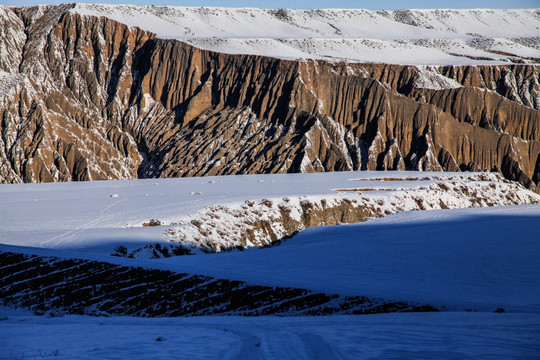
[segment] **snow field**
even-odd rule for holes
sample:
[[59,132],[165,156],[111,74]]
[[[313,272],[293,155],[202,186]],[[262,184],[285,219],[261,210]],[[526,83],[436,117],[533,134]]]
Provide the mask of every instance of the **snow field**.
[[539,314],[445,313],[388,314],[378,315],[317,317],[259,317],[249,318],[227,317],[163,318],[154,319],[122,317],[100,318],[77,316],[67,316],[56,318],[41,317],[3,309],[0,313],[0,333],[5,334],[0,340],[0,359],[42,358],[47,359],[150,359],[265,359],[373,359],[377,358],[392,359],[428,358],[447,359],[535,359],[540,349],[540,331],[537,325],[540,321]]
[[[501,306],[507,311],[537,312],[540,307],[540,267],[538,263],[540,231],[540,205],[478,208],[478,206],[537,203],[540,197],[515,183],[501,180],[499,175],[488,173],[368,172],[338,172],[321,174],[262,175],[76,183],[7,185],[0,187],[0,240],[2,250],[79,258],[205,275],[260,285],[294,287],[332,294],[353,295],[425,304],[456,310],[493,311]],[[301,220],[302,201],[314,206],[338,204],[345,199],[360,206],[374,207],[376,216],[401,212],[360,224],[323,227],[306,230],[278,246],[217,254],[152,259],[149,251],[134,259],[109,256],[119,244],[133,250],[151,245],[195,241],[197,236],[206,236],[210,243],[227,246],[235,245],[234,238],[254,220],[266,221],[280,234],[282,223],[277,223],[280,204],[290,206],[290,218]],[[418,211],[413,210],[442,208],[476,207],[470,209]],[[162,226],[142,227],[152,219],[160,220]],[[255,238],[266,236],[260,231]]]
[[[280,221],[280,206],[289,208],[291,219],[300,220],[301,203],[308,201],[319,207],[323,199],[329,207],[346,199],[359,207],[366,205],[374,208],[380,215],[423,208],[430,209],[441,208],[442,204],[449,208],[495,205],[532,203],[540,201],[540,197],[516,184],[502,181],[500,177],[492,174],[404,172],[340,172],[321,174],[258,175],[75,183],[3,185],[0,189],[0,243],[22,246],[52,248],[110,255],[118,244],[133,249],[157,243],[168,244],[172,242],[193,246],[205,246],[221,249],[244,245],[244,232],[248,230],[259,231],[250,224],[257,220],[268,221],[278,238],[288,235]],[[261,245],[270,242],[269,235],[258,232]],[[163,226],[141,227],[153,219],[159,220]],[[379,178],[406,179],[403,181],[378,181]]]
[[[190,214],[171,223],[171,227],[165,233],[172,242],[192,247],[218,251],[241,247],[263,246],[271,244],[274,237],[278,239],[285,238],[308,227],[346,223],[350,223],[352,216],[347,220],[346,214],[363,212],[368,219],[406,211],[461,208],[488,206],[496,206],[533,203],[539,201],[539,197],[512,184],[500,182],[496,176],[485,174],[473,176],[459,177],[431,177],[409,181],[382,181],[370,182],[352,180],[348,187],[332,189],[333,194],[278,198],[272,197],[257,201],[248,200],[243,203],[233,203],[206,207],[195,214]],[[347,207],[342,212],[343,219],[339,218],[340,214],[331,214],[332,210]],[[310,216],[321,218],[315,223],[309,220]],[[293,227],[290,222],[296,222]]]
[[[540,351],[540,205],[498,206],[455,210],[406,211],[355,225],[327,226],[305,230],[277,247],[162,259],[110,257],[111,248],[119,244],[139,246],[158,242],[167,243],[166,229],[174,228],[179,220],[211,213],[217,207],[237,209],[251,202],[268,210],[267,199],[289,201],[360,198],[389,210],[398,205],[417,204],[420,198],[426,208],[441,199],[456,206],[487,205],[485,198],[495,203],[505,200],[504,192],[518,203],[537,202],[539,197],[516,184],[502,180],[495,174],[425,173],[425,172],[344,172],[327,174],[252,175],[252,176],[6,185],[0,186],[0,250],[49,256],[105,261],[123,265],[208,275],[218,278],[246,281],[248,284],[288,286],[329,293],[362,296],[427,304],[448,309],[441,313],[388,314],[367,316],[279,317],[238,318],[238,317],[157,318],[157,320],[131,317],[40,316],[3,308],[0,312],[0,358],[145,359],[410,359],[410,358],[485,359],[534,359]],[[485,191],[482,205],[456,196],[457,191],[476,197],[475,192]],[[166,225],[143,228],[142,224],[156,218]],[[432,187],[448,191],[435,195]],[[501,307],[507,313],[493,313]]]
[[523,206],[407,212],[389,216],[359,224],[321,227],[306,230],[281,245],[267,249],[199,256],[186,256],[163,259],[158,262],[195,273],[271,286],[283,285],[323,292],[407,301],[455,310],[493,311],[500,307],[507,311],[540,312],[540,264],[536,260],[540,254],[540,205]]
[[424,65],[467,65],[508,63],[515,56],[498,54],[493,51],[501,51],[525,58],[540,58],[537,41],[540,19],[534,9],[517,9],[495,10],[481,9],[459,10],[429,10],[373,11],[357,9],[327,9],[301,10],[279,9],[156,6],[87,4],[77,4],[73,12],[83,15],[96,16],[105,16],[122,23],[156,33],[160,38],[177,39],[203,49],[233,54],[250,54],[290,59],[327,59],[345,61]]

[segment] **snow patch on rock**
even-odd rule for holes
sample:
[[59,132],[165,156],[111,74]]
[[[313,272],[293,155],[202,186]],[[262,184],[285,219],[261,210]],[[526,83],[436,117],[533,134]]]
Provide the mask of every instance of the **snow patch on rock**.
[[414,83],[415,87],[427,89],[438,90],[453,89],[462,87],[462,85],[456,81],[442,75],[438,72],[436,67],[427,66],[423,67],[418,65],[418,76]]

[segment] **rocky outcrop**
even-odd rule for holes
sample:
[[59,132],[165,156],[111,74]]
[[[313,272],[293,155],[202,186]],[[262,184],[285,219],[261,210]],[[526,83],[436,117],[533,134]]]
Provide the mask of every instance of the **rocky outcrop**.
[[[392,65],[344,65],[336,71],[345,84],[334,86],[330,85],[338,82],[336,74],[329,69],[330,64],[312,63],[305,67],[304,81],[321,104],[331,104],[320,111],[341,124],[367,147],[368,158],[360,168],[373,169],[400,169],[402,159],[406,168],[422,170],[467,170],[480,169],[487,170],[500,169],[506,155],[521,164],[510,172],[502,172],[509,178],[529,179],[535,176],[535,164],[539,150],[540,122],[538,102],[540,66],[434,67],[407,67]],[[507,89],[519,87],[516,79],[523,79],[520,95]],[[387,153],[395,154],[389,159]]]
[[191,176],[254,173],[311,172],[369,169],[466,170],[496,170],[534,189],[540,178],[540,65],[499,65],[426,67],[373,64],[351,64],[318,60],[290,61],[258,56],[225,54],[202,50],[178,41],[158,39],[152,34],[102,17],[83,16],[69,11],[72,4],[50,7],[2,8],[1,16],[6,25],[0,34],[0,53],[10,52],[0,61],[0,183]]
[[131,57],[125,55],[141,44],[141,40],[150,35],[137,31],[128,30],[126,26],[103,19],[74,18],[69,16],[69,4],[56,7],[44,7],[26,8],[18,13],[23,19],[10,28],[26,39],[19,64],[10,68],[22,79],[2,93],[0,153],[2,161],[0,165],[0,182],[35,182],[129,178],[136,176],[137,167],[140,161],[136,143],[107,113],[111,104],[122,100],[122,88],[116,81],[123,76],[122,69],[130,66]]
[[[209,206],[197,212],[175,220],[170,223],[159,223],[166,228],[165,233],[172,246],[163,252],[159,244],[152,257],[170,256],[181,249],[180,255],[188,251],[209,253],[256,247],[273,246],[305,229],[320,226],[358,223],[371,219],[405,211],[464,208],[477,207],[532,204],[540,202],[540,196],[524,189],[517,183],[501,179],[500,175],[489,173],[482,173],[478,175],[422,178],[425,185],[419,187],[416,179],[379,181],[380,187],[362,186],[362,181],[357,181],[353,188],[335,189],[335,195],[271,198],[246,201],[242,204],[226,204]],[[123,255],[130,257],[139,257],[149,253],[147,249],[135,248]],[[518,166],[507,158],[504,167]],[[408,181],[412,181],[410,189],[405,185]],[[512,169],[502,168],[506,172],[511,173]],[[511,180],[522,181],[516,178]]]

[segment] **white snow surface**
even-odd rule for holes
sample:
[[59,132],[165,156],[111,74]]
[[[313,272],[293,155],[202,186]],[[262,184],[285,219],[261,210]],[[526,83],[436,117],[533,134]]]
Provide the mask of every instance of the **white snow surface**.
[[503,314],[464,312],[383,314],[375,315],[312,317],[243,317],[142,318],[122,317],[99,318],[82,316],[40,317],[19,311],[0,309],[0,359],[122,359],[182,359],[191,360],[208,359],[231,360],[348,359],[352,360],[373,359],[499,359],[533,360],[540,351],[540,314]]
[[[164,242],[163,227],[140,227],[141,222],[154,218],[170,222],[212,205],[232,206],[250,199],[341,196],[336,189],[367,188],[381,189],[361,195],[376,202],[401,194],[422,194],[429,202],[429,186],[442,181],[451,186],[457,177],[472,181],[478,174],[410,172],[345,172],[322,174],[259,175],[125,181],[0,185],[0,251],[12,251],[39,255],[104,261],[121,265],[195,273],[262,285],[299,287],[323,292],[376,297],[384,299],[446,307],[449,312],[309,317],[248,317],[136,318],[124,316],[100,317],[63,315],[55,312],[40,316],[21,310],[0,308],[0,359],[42,358],[47,359],[280,359],[401,359],[422,358],[445,359],[536,359],[540,349],[540,204],[467,209],[402,212],[359,224],[321,227],[309,229],[275,247],[209,255],[180,256],[163,259],[121,258],[109,256],[111,246],[130,241],[140,244]],[[488,177],[485,182],[502,192],[508,184]],[[537,196],[524,190],[518,190],[517,196]],[[507,313],[492,313],[502,307]],[[378,180],[387,177],[403,181]]]
[[[488,173],[449,173],[403,171],[391,172],[359,171],[310,174],[251,175],[115,181],[0,185],[0,243],[33,247],[81,250],[93,253],[110,253],[115,245],[133,243],[139,245],[171,241],[164,231],[170,227],[189,238],[192,219],[206,221],[205,216],[221,212],[222,206],[231,211],[245,208],[246,204],[262,212],[278,211],[278,205],[285,202],[298,209],[302,200],[317,202],[324,199],[333,203],[345,198],[382,207],[382,211],[394,212],[417,209],[415,195],[423,196],[428,209],[430,202],[439,207],[439,199],[443,199],[452,208],[479,206],[461,198],[430,190],[429,186],[447,182],[451,188],[458,185],[458,191],[449,190],[448,194],[461,194],[459,187],[466,187],[470,193],[480,190],[493,192],[494,203],[500,199],[494,197],[502,191],[509,192],[526,204],[532,199],[540,200],[539,196],[519,186],[502,182],[500,176]],[[144,223],[156,218],[167,226],[141,227]],[[218,223],[236,222],[233,215],[226,214]],[[378,181],[386,176],[405,181]],[[260,202],[267,199],[274,203],[270,207]],[[378,191],[348,191],[362,188],[371,189]],[[477,181],[479,176],[488,181]],[[493,188],[485,188],[492,183]],[[293,212],[291,216],[301,216]]]
[[[457,177],[472,183],[478,174],[411,172],[338,172],[319,174],[256,175],[150,180],[0,185],[0,244],[0,250],[30,253],[47,256],[71,257],[206,275],[261,285],[294,287],[329,293],[375,297],[442,306],[455,310],[492,311],[499,307],[512,311],[540,312],[540,298],[540,205],[404,212],[359,224],[324,227],[306,230],[278,246],[210,255],[178,256],[164,259],[120,258],[109,256],[116,245],[136,246],[170,242],[164,232],[179,219],[197,217],[197,211],[212,205],[235,206],[248,200],[286,198],[328,199],[357,196],[370,203],[382,203],[392,196],[395,201],[411,202],[411,194],[421,194],[426,204],[442,199],[457,206],[472,206],[456,198],[432,197],[429,185]],[[485,174],[487,189],[498,189],[502,195],[509,183],[493,181],[494,174]],[[524,189],[510,188],[517,196],[538,201],[540,197]],[[355,195],[336,190],[356,187],[379,189]],[[168,226],[142,227],[141,223],[156,218]],[[379,181],[384,177],[400,178],[404,181]],[[462,191],[474,191],[472,185]],[[394,209],[389,203],[384,209]]]
[[493,311],[499,307],[512,311],[540,312],[540,264],[537,260],[540,255],[540,205],[525,206],[406,212],[358,224],[314,228],[305,230],[292,239],[270,249],[165,259],[160,261],[192,272],[264,285],[308,288],[316,291],[410,301],[461,310]]
[[[177,39],[204,49],[233,54],[250,54],[290,59],[326,59],[343,61],[425,65],[464,65],[509,63],[512,57],[540,58],[539,40],[540,18],[538,9],[499,9],[371,11],[358,9],[328,9],[306,10],[242,8],[153,6],[113,5],[97,4],[77,4],[72,11],[82,15],[104,16],[125,24],[153,32],[160,38]],[[502,55],[493,52],[500,51],[513,55]]]

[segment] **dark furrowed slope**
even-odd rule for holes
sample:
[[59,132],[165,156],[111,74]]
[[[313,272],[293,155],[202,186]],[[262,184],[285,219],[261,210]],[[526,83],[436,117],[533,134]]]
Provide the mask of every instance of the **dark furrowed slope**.
[[410,311],[437,311],[432,306],[426,305],[419,306],[401,302],[318,293],[303,289],[251,285],[237,281],[221,280],[203,276],[115,265],[103,262],[35,256],[0,251],[0,301],[3,305],[31,309],[37,312],[59,311],[71,314],[81,314],[105,316],[114,314],[150,317],[172,316],[225,315],[322,315],[338,313],[343,314],[363,314]]

